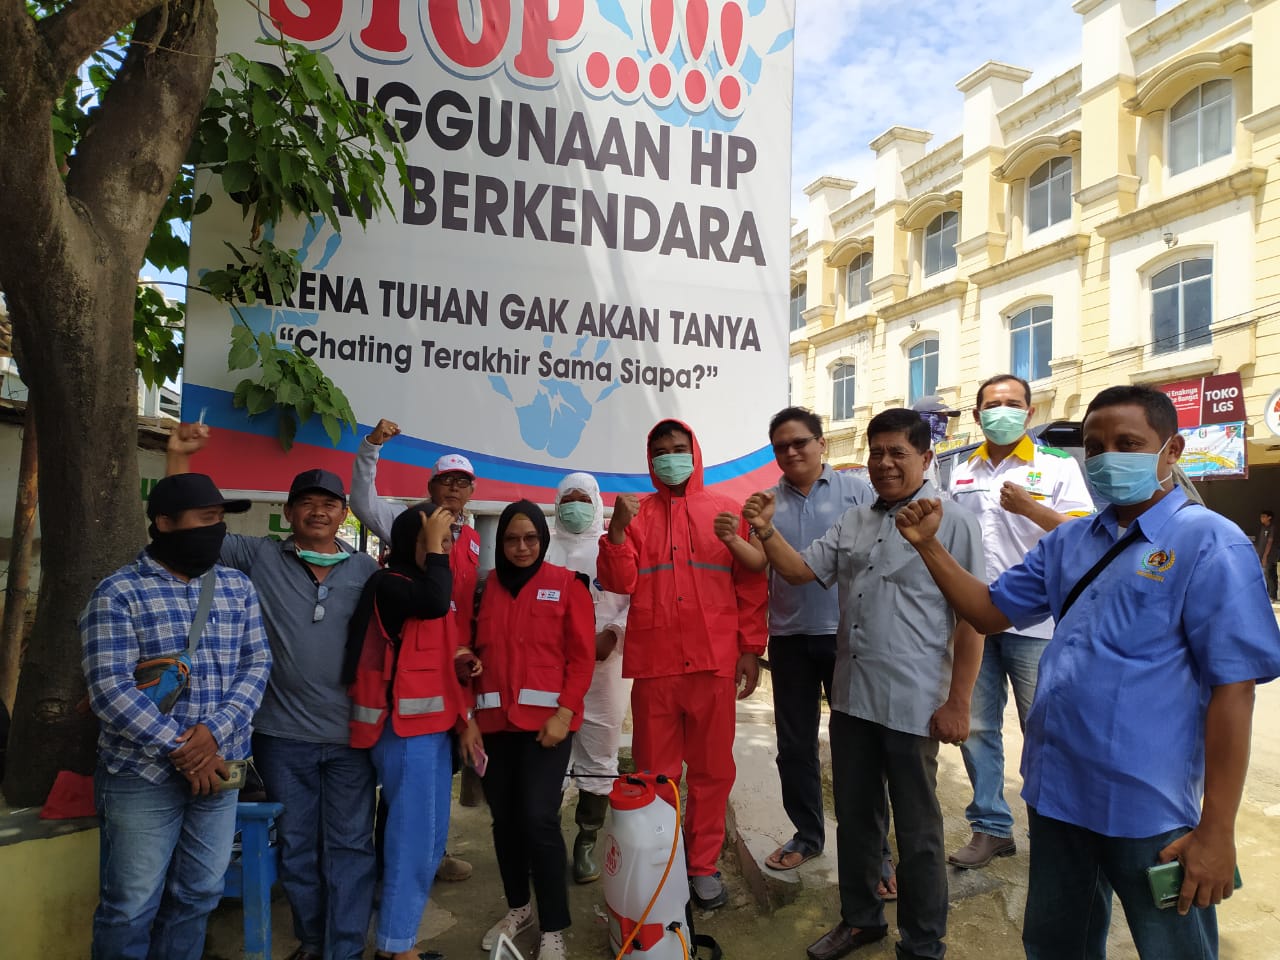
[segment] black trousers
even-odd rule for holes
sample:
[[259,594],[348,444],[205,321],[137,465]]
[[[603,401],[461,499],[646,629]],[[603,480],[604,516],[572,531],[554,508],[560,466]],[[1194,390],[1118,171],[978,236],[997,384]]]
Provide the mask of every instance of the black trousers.
[[842,920],[857,928],[886,925],[883,903],[875,894],[882,863],[882,847],[889,815],[885,784],[892,807],[899,855],[898,957],[940,958],[944,955],[948,897],[942,814],[936,797],[937,741],[892,730],[872,722],[832,710],[830,723],[837,836],[838,867]]
[[830,698],[836,651],[836,637],[832,635],[791,635],[770,637],[769,656],[778,752],[777,760],[784,810],[795,828],[794,840],[808,850],[821,851],[826,843],[820,763],[818,747],[822,697]]
[[570,926],[567,885],[566,852],[560,821],[563,782],[571,751],[572,735],[550,750],[538,744],[534,732],[504,732],[484,735],[484,746],[490,759],[482,781],[485,797],[493,818],[494,845],[508,905],[512,910],[527,905],[530,899],[530,874],[542,933],[558,931]]
[[1267,587],[1269,597],[1273,600],[1277,598],[1277,566],[1274,556],[1264,562],[1263,566]]

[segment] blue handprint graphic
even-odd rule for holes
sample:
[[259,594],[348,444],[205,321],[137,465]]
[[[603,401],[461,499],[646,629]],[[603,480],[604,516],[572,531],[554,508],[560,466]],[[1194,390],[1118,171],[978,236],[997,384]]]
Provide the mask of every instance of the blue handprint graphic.
[[[233,322],[242,319],[255,334],[266,332],[276,339],[281,328],[293,328],[317,325],[319,312],[295,310],[285,305],[272,305],[265,302],[249,306],[239,305],[239,315],[233,310]],[[334,230],[320,214],[307,221],[298,253],[299,262],[310,271],[319,272],[325,269],[342,242],[341,234]],[[319,257],[313,264],[306,266],[312,249],[323,236]],[[274,241],[275,224],[268,224],[263,234],[267,240]],[[279,345],[292,350],[292,344],[286,341]]]
[[[595,408],[621,385],[616,375],[593,399],[589,399],[579,384],[573,381],[560,379],[541,379],[530,402],[515,407],[522,439],[532,450],[544,450],[555,459],[564,459],[570,456],[579,444],[586,426]],[[514,404],[519,404],[504,377],[495,375],[488,377],[492,388]],[[592,362],[597,363],[603,360],[609,349],[609,340],[596,340]],[[569,356],[575,359],[582,358],[593,337],[582,336]],[[549,335],[543,341],[544,347],[551,349],[555,338]]]

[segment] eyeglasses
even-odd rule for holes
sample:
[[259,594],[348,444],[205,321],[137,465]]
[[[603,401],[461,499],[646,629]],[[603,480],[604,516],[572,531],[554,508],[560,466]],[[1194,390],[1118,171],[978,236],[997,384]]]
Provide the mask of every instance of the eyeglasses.
[[434,482],[444,487],[452,489],[466,489],[472,487],[474,482],[473,479],[464,475],[454,475],[434,478]]
[[800,453],[810,442],[819,438],[813,436],[810,436],[772,444],[772,448],[775,456],[779,456],[783,455],[789,451]]
[[505,546],[518,546],[523,544],[526,547],[536,548],[540,543],[540,539],[539,535],[534,533],[521,536],[515,535],[505,535],[503,541]]
[[329,587],[323,584],[317,584],[317,601],[313,613],[313,623],[317,623],[323,620],[326,612],[323,603],[327,598],[329,594]]

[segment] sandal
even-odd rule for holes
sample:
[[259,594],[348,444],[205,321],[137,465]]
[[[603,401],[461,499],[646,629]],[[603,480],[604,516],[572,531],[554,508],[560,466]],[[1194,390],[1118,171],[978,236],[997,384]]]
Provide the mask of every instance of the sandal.
[[877,886],[877,894],[883,902],[892,902],[898,899],[895,865],[891,857],[887,856],[883,859],[881,878]]
[[795,869],[805,862],[818,856],[821,851],[812,850],[804,846],[794,838],[792,838],[776,850],[765,861],[766,866],[773,870],[781,872]]

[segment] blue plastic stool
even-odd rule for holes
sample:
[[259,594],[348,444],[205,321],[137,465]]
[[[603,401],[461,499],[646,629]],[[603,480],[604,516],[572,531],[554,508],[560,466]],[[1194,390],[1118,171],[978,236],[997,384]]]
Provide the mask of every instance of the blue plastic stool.
[[242,899],[244,931],[244,960],[269,960],[271,953],[271,891],[278,874],[279,851],[270,837],[274,821],[283,811],[283,804],[276,802],[242,802],[237,805],[237,830],[240,840],[239,850],[234,852],[226,874],[223,896]]

